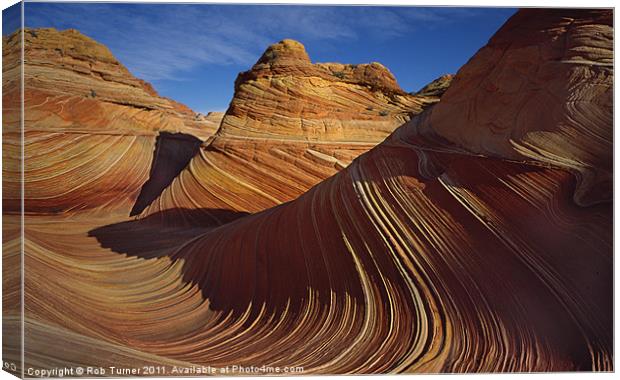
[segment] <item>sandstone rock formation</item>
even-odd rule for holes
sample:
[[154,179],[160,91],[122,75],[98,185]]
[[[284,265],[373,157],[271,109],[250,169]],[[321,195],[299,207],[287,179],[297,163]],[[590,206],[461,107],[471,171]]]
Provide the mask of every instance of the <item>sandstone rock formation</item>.
[[[558,12],[537,19],[537,10],[521,12],[510,20],[469,63],[462,68],[440,104],[429,113],[424,123],[445,138],[476,153],[532,162],[541,162],[571,170],[578,178],[575,202],[584,205],[611,200],[612,193],[612,125],[613,59],[612,39],[613,41],[612,14],[608,12]],[[460,123],[453,123],[453,115],[463,115]]]
[[[220,126],[224,113],[196,114],[176,102],[158,96],[149,84],[132,76],[112,55],[108,49],[74,30],[30,29],[25,31],[25,155],[24,188],[27,288],[30,299],[50,299],[47,290],[60,295],[66,278],[46,278],[46,290],[40,288],[37,271],[75,254],[78,261],[109,255],[110,250],[99,247],[94,237],[86,237],[88,231],[107,224],[125,221],[128,214],[140,213],[169,183],[187,163],[187,154],[195,153],[197,138],[206,139]],[[292,199],[347,165],[353,158],[369,149],[387,134],[360,142],[324,142],[280,144],[278,140],[250,139],[224,133],[204,147],[180,177],[196,176],[197,182],[179,182],[182,194],[170,190],[155,203],[163,211],[144,219],[140,223],[171,226],[178,241],[245,215],[245,210],[258,211]],[[4,154],[3,158],[4,216],[4,260],[16,268],[20,261],[21,168],[19,67],[20,37],[18,33],[3,39]],[[67,364],[67,357],[58,356],[45,342],[78,342],[74,348],[61,351],[77,362],[115,352],[110,365],[143,363],[150,364],[171,361],[124,347],[126,342],[94,344],[95,338],[79,329],[59,327],[64,323],[54,318],[31,319],[40,312],[35,302],[27,307],[27,332],[37,344],[27,345],[28,356],[46,356],[47,363]],[[355,73],[346,65],[348,84],[342,81],[337,85],[355,87],[360,94],[366,90],[374,105],[387,93],[398,92],[398,99],[415,99],[399,91],[393,77],[382,66],[375,64]],[[19,341],[19,270],[4,272],[5,289],[13,289],[10,308],[5,306],[6,342],[15,342],[4,351],[20,359]],[[391,129],[422,106],[437,101],[420,98],[411,102],[413,108],[408,111],[401,107],[397,112],[359,125],[369,131],[388,120]],[[146,238],[158,247],[154,252],[167,252],[168,231],[160,239]],[[329,68],[337,64],[326,64],[321,75],[340,80],[339,75],[329,74]],[[124,259],[113,258],[108,264],[119,263],[133,279]],[[354,140],[360,136],[341,134],[344,139]],[[194,198],[199,191],[214,195]],[[163,207],[167,198],[175,208]],[[149,271],[150,262],[138,269]],[[292,97],[291,104],[300,100]]]
[[[172,132],[191,132],[198,137],[207,138],[214,130],[194,121],[196,114],[184,105],[159,96],[150,84],[132,76],[127,69],[118,62],[106,47],[74,30],[58,31],[54,29],[27,29],[24,34],[25,64],[25,103],[29,106],[25,122],[29,130],[40,129],[70,131],[95,131],[101,133],[119,134],[127,132],[154,133],[160,130]],[[15,51],[9,49],[7,59],[14,62]],[[10,39],[15,39],[20,35],[15,33]]]
[[[183,264],[185,278],[198,287],[219,321],[225,318],[226,333],[222,338],[239,351],[218,346],[218,340],[200,340],[209,362],[224,365],[236,360],[244,364],[262,360],[274,365],[302,365],[310,372],[432,372],[606,370],[612,368],[612,206],[603,196],[587,208],[577,202],[582,177],[561,161],[551,163],[548,151],[573,160],[594,144],[586,163],[606,162],[611,152],[611,108],[612,69],[605,64],[611,61],[611,11],[522,10],[489,42],[492,48],[498,40],[514,50],[511,60],[496,62],[486,46],[458,74],[445,99],[462,94],[472,112],[448,112],[454,103],[443,103],[402,127],[376,149],[359,157],[349,167],[292,202],[244,218],[207,233],[174,250],[172,260]],[[539,155],[518,160],[500,135],[490,139],[487,131],[470,120],[492,110],[497,117],[521,110],[515,123],[530,131],[541,127],[552,132],[577,112],[572,106],[545,115],[518,102],[507,101],[496,91],[475,92],[479,83],[466,81],[478,66],[500,74],[504,84],[514,83],[515,98],[532,93],[519,83],[547,83],[567,99],[574,99],[581,115],[592,115],[589,124],[597,134],[591,138],[549,139]],[[541,54],[518,71],[512,65],[556,41],[564,42],[582,57],[596,56],[601,65],[586,64],[581,60],[560,60],[541,82],[541,71],[528,68],[544,67],[550,55]],[[604,194],[605,182],[590,182],[590,194]],[[209,337],[222,329],[220,325],[202,331]],[[264,345],[268,339],[284,354],[274,356],[273,345]],[[480,71],[479,78],[495,78]]]
[[206,115],[198,113],[197,117],[196,118],[201,121],[211,123],[212,127],[210,128],[214,131],[216,131],[220,128],[221,122],[225,114],[224,112],[208,112],[208,114]]
[[[357,373],[613,370],[613,267],[612,202],[606,195],[606,164],[611,151],[611,89],[613,83],[611,10],[528,9],[519,12],[460,70],[441,102],[397,129],[379,145],[344,166],[338,163],[353,156],[342,143],[284,141],[285,124],[275,125],[273,138],[248,138],[264,124],[242,131],[235,122],[222,129],[138,220],[116,214],[95,217],[86,213],[26,216],[26,361],[35,365],[167,365],[303,367],[304,374]],[[521,96],[555,95],[544,113]],[[293,200],[279,204],[325,174],[336,173]],[[306,62],[298,48],[284,62]],[[558,40],[571,53],[551,54]],[[572,121],[585,118],[592,136]],[[492,129],[487,120],[496,120],[508,129]],[[548,132],[548,140],[536,140],[541,131]],[[270,54],[256,65],[274,61]],[[278,205],[250,215],[245,213],[270,206]],[[604,173],[592,179],[584,173]],[[249,374],[238,369],[231,374]]]
[[[78,209],[89,209],[116,204],[123,207],[134,201],[140,186],[147,180],[156,137],[160,131],[190,134],[202,139],[209,137],[220,126],[216,119],[202,121],[186,106],[159,96],[149,84],[132,76],[113,56],[107,48],[74,30],[60,31],[53,29],[27,29],[24,33],[24,67],[25,193],[25,209],[31,212],[55,212]],[[10,128],[5,128],[3,135],[8,146],[19,145],[19,114],[20,31],[3,39],[3,119]],[[19,197],[13,199],[9,194],[18,194],[19,172],[11,171],[9,162],[21,156],[10,151],[5,157],[5,190],[9,197],[3,200],[10,210],[18,209]]]
[[413,94],[417,96],[434,97],[441,97],[449,87],[454,77],[452,74],[446,74],[434,80],[419,91]]
[[[269,46],[250,71],[240,73],[236,81],[234,97],[217,133],[159,199],[146,209],[143,216],[171,209],[197,208],[218,210],[227,209],[243,212],[257,212],[295,198],[316,184],[345,167],[356,157],[376,145],[398,126],[439,100],[439,92],[429,95],[409,95],[402,90],[389,70],[379,63],[364,64],[312,63],[302,44],[292,40],[285,40]],[[444,80],[443,89],[449,85]]]
[[[613,370],[612,205],[604,196],[586,207],[577,201],[584,182],[578,171],[564,163],[570,159],[603,170],[593,163],[606,162],[611,152],[611,91],[613,71],[607,64],[612,58],[611,10],[521,10],[490,41],[516,51],[491,54],[487,45],[458,73],[443,102],[398,129],[377,147],[355,159],[351,165],[293,201],[237,220],[170,249],[171,262],[182,266],[184,278],[201,292],[213,315],[204,329],[193,329],[191,342],[176,343],[202,347],[202,355],[181,354],[171,356],[178,360],[204,360],[215,365],[265,363],[276,366],[300,365],[309,373],[459,372]],[[508,148],[514,135],[505,132],[494,135],[471,119],[492,112],[501,123],[505,111],[526,134],[541,128],[554,134],[566,120],[587,115],[595,137],[582,134],[547,139],[539,154],[521,158]],[[574,100],[574,107],[549,105],[549,114],[512,100],[533,92],[526,83],[538,83],[536,90]],[[559,40],[582,57],[595,57],[586,66],[582,59],[547,61],[561,56],[545,54],[545,49]],[[497,71],[505,86],[513,82],[509,98],[469,80],[472,72],[491,81]],[[589,194],[605,194],[605,181],[589,182]],[[161,356],[168,348],[149,342],[144,344]],[[454,98],[466,103],[470,112],[465,112]],[[109,230],[94,233],[110,240]],[[522,66],[523,54],[533,60]],[[495,61],[506,53],[513,59]],[[554,70],[538,69],[552,63]],[[557,163],[548,159],[556,152]],[[462,112],[448,112],[453,107]]]
[[[36,295],[48,283],[46,274],[41,280],[36,271],[37,263],[71,252],[70,245],[83,252],[93,252],[77,240],[72,246],[64,234],[71,226],[62,222],[85,213],[92,218],[79,223],[93,223],[92,214],[108,216],[119,213],[125,217],[148,178],[160,132],[206,139],[220,127],[217,117],[199,121],[192,111],[177,102],[160,97],[149,84],[132,76],[113,56],[107,48],[74,30],[27,29],[22,36],[20,31],[3,38],[3,123],[2,127],[3,147],[3,346],[4,358],[16,363],[21,362],[21,306],[26,308],[27,336],[37,343],[25,348],[47,351],[62,347],[73,355],[86,355],[90,351],[70,350],[66,341],[85,339],[94,347],[93,338],[77,337],[70,331],[61,331],[47,319],[43,322],[31,320],[29,312],[37,302]],[[52,250],[37,251],[37,225],[47,223],[53,227],[45,240],[62,245],[56,253]],[[127,367],[136,362],[136,353],[115,347],[112,355]],[[21,303],[22,280],[35,285],[27,290],[28,307]],[[22,145],[21,74],[24,78],[24,125]],[[21,277],[22,249],[24,253],[26,279]],[[110,354],[112,348],[103,344],[99,350]],[[69,362],[60,359],[56,366],[63,367]],[[157,359],[145,359],[144,363],[157,364]],[[28,214],[22,226],[21,212]],[[25,162],[22,181],[22,153]],[[39,337],[46,334],[52,334],[51,339]],[[25,60],[21,66],[22,46]]]
[[363,142],[377,143],[429,103],[426,98],[409,95],[402,90],[389,70],[379,63],[357,65],[333,63],[312,64],[303,44],[292,40],[284,40],[269,47],[251,70],[240,74],[235,82],[235,94],[217,135],[232,136],[270,138],[285,140]]

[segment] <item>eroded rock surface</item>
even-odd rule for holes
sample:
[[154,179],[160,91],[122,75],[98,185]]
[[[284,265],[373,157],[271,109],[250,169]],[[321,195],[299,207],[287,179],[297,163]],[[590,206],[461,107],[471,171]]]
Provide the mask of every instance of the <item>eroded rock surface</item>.
[[439,91],[431,96],[411,95],[402,90],[389,70],[379,63],[362,64],[312,63],[303,45],[295,40],[284,40],[268,47],[251,70],[239,74],[236,81],[234,97],[217,133],[159,199],[146,209],[144,215],[177,208],[226,209],[244,212],[257,212],[295,198],[313,186],[345,167],[356,157],[372,148],[396,128],[427,107],[439,101]]
[[284,40],[269,47],[255,65],[250,70],[240,74],[235,82],[235,94],[218,135],[227,136],[256,137],[286,140],[360,142],[377,143],[427,105],[437,100],[408,94],[402,90],[389,70],[379,63],[362,64],[312,63],[303,45],[294,40]]
[[[238,351],[218,345],[218,339],[196,338],[188,346],[201,344],[206,353],[198,359],[222,365],[238,360],[247,363],[262,359],[274,365],[303,365],[308,373],[473,372],[609,371],[613,369],[613,206],[605,197],[586,207],[576,200],[584,185],[583,178],[560,158],[581,159],[582,164],[604,162],[611,153],[612,114],[608,79],[613,75],[607,55],[611,50],[610,10],[529,10],[518,12],[455,77],[453,86],[430,114],[425,112],[400,128],[377,147],[357,158],[346,168],[290,202],[239,219],[193,239],[172,253],[172,260],[183,266],[186,279],[197,286],[215,314],[210,320],[219,321],[226,316],[225,330]],[[585,130],[544,141],[544,150],[525,159],[507,141],[540,129],[559,134],[563,122],[588,114],[596,136],[585,136]],[[566,42],[569,50],[580,55],[544,55],[557,41]],[[474,123],[492,115],[509,130],[492,134],[488,124]],[[553,96],[545,111],[525,96]],[[589,194],[604,194],[606,182],[589,182]],[[210,326],[194,335],[219,336],[223,325]],[[493,82],[517,87],[493,89]],[[557,99],[576,99],[572,107]],[[550,161],[550,152],[557,152],[558,162]],[[533,59],[522,66],[524,55]],[[498,59],[507,53],[512,60]],[[163,345],[153,352],[166,352]]]
[[[133,76],[111,53],[106,47],[74,30],[59,31],[54,29],[27,29],[24,33],[24,99],[25,209],[30,212],[54,212],[112,207],[124,208],[134,200],[142,184],[147,180],[156,138],[159,132],[182,133],[206,140],[219,126],[218,119],[202,120],[186,106],[158,95],[150,84]],[[20,30],[10,36],[3,38],[3,118],[5,126],[3,135],[7,149],[5,156],[5,204],[12,210],[19,209],[19,168],[10,162],[19,159],[20,91],[19,87],[20,65]]]
[[421,128],[431,128],[445,138],[473,152],[521,161],[540,162],[569,169],[579,177],[574,200],[583,205],[610,200],[612,196],[612,152],[613,130],[609,127],[613,122],[613,18],[610,12],[579,10],[532,10],[521,11],[501,28],[499,32],[460,70],[441,102],[426,118]]
[[441,97],[449,87],[455,75],[449,74],[441,76],[422,88],[423,89],[413,94],[418,96],[435,97]]

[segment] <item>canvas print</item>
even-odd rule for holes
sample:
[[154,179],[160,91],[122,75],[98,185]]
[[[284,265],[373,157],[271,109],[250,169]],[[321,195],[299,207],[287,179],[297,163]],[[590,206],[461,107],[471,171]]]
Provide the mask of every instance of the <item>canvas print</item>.
[[24,2],[3,10],[2,136],[3,152],[3,368],[18,377],[57,377],[192,376],[613,371],[613,9],[374,6],[353,6]]

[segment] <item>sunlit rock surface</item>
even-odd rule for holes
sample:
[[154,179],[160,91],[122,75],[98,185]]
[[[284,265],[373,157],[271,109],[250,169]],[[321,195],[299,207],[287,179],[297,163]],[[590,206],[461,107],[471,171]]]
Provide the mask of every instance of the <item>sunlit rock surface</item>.
[[217,133],[204,147],[187,168],[163,194],[145,210],[144,215],[172,209],[227,209],[246,212],[256,212],[293,199],[346,166],[355,158],[380,142],[397,127],[439,100],[440,92],[428,96],[407,94],[402,90],[389,70],[379,63],[362,64],[312,63],[303,45],[295,40],[284,40],[268,47],[251,70],[240,74],[236,80],[234,97]]
[[442,96],[449,87],[455,75],[449,74],[445,74],[434,80],[419,91],[413,94],[419,96],[434,97],[438,97]]
[[235,94],[218,134],[229,136],[272,138],[284,140],[366,142],[379,142],[398,126],[408,119],[412,113],[419,113],[427,102],[425,98],[409,95],[402,90],[389,70],[379,63],[357,65],[333,63],[312,64],[303,44],[292,40],[284,40],[269,47],[251,70],[240,74],[235,82]]

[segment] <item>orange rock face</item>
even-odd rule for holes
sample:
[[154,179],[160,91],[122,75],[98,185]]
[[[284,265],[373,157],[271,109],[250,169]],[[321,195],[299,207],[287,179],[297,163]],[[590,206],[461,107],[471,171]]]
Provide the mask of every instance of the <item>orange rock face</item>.
[[[25,126],[27,130],[43,129],[47,131],[78,132],[91,132],[115,134],[155,134],[160,131],[192,133],[205,139],[218,127],[195,122],[196,114],[183,105],[171,100],[158,96],[150,84],[134,77],[113,56],[107,48],[75,30],[59,31],[52,29],[31,29],[24,32],[25,66],[24,74],[26,113]],[[14,45],[12,41],[20,37],[18,32],[9,38],[5,55],[6,62],[16,62],[15,57],[19,52],[9,48]]]
[[422,110],[423,106],[434,102],[428,99],[407,94],[401,89],[388,69],[378,63],[356,65],[332,63],[312,64],[302,44],[292,40],[285,40],[269,47],[251,70],[240,74],[235,82],[235,95],[225,116],[218,135],[229,136],[271,138],[284,140],[362,142],[376,143],[382,140],[398,126]]
[[439,105],[430,112],[424,122],[443,137],[473,152],[523,161],[542,162],[571,170],[578,179],[575,201],[583,206],[610,200],[612,195],[612,131],[613,55],[612,13],[577,10],[573,13],[559,10],[550,10],[542,16],[539,10],[522,11],[510,20],[460,71]]
[[[302,44],[292,40],[285,40],[269,46],[250,71],[239,74],[235,84],[235,95],[217,133],[159,199],[146,209],[143,216],[171,209],[200,208],[204,211],[226,209],[242,212],[257,212],[295,198],[313,186],[345,167],[356,157],[376,145],[398,126],[439,100],[440,90],[432,95],[409,95],[402,90],[389,70],[379,63],[353,65],[349,64],[325,63],[312,64]],[[444,90],[448,84],[444,81],[441,86]]]
[[[156,138],[159,132],[184,133],[206,139],[220,126],[216,120],[201,120],[185,106],[171,100],[159,97],[149,84],[132,76],[112,55],[107,48],[74,30],[60,31],[52,29],[29,29],[24,32],[24,137],[25,171],[24,175],[25,209],[29,212],[53,212],[110,207],[114,204],[124,207],[133,202],[142,184],[147,180]],[[3,134],[7,146],[19,146],[19,76],[20,32],[3,40],[3,100],[4,104],[3,117],[7,126]],[[3,199],[11,211],[19,208],[19,175],[17,165],[9,163],[21,156],[10,150],[4,158],[7,169],[3,174],[8,180],[4,183],[8,196]]]
[[[304,374],[347,373],[613,371],[613,210],[605,179],[611,147],[612,121],[611,10],[521,10],[459,71],[441,101],[398,128],[380,144],[355,158],[352,146],[367,151],[371,141],[360,141],[349,116],[342,119],[352,137],[348,144],[328,132],[306,135],[287,121],[299,112],[262,104],[267,95],[252,98],[256,86],[271,82],[276,92],[278,79],[259,77],[279,70],[304,77],[309,70],[344,72],[331,86],[357,89],[358,83],[384,83],[382,94],[397,89],[380,68],[342,68],[333,64],[312,65],[298,44],[287,40],[270,48],[249,73],[239,76],[238,93],[217,134],[199,149],[186,168],[135,220],[119,214],[96,216],[72,211],[63,215],[26,215],[26,362],[57,366],[68,361],[80,366],[140,365],[237,367],[228,374],[249,374],[238,367],[302,368]],[[552,96],[544,111],[528,102]],[[165,156],[170,144],[165,142],[158,146]]]

